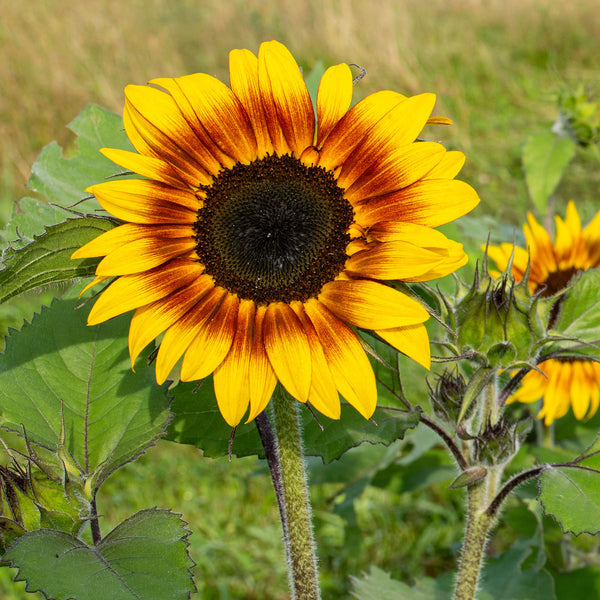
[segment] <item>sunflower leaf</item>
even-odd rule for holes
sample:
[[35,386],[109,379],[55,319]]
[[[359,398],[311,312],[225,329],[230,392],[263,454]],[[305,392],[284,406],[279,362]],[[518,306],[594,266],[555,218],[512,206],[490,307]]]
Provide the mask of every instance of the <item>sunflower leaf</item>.
[[102,155],[99,150],[104,147],[132,150],[131,145],[123,129],[123,123],[120,116],[91,103],[66,127],[76,136],[74,143],[63,149],[54,141],[43,148],[32,168],[28,188],[44,197],[42,198],[25,197],[16,204],[11,220],[0,233],[0,249],[17,248],[25,245],[44,232],[44,227],[60,223],[77,215],[106,214],[93,197],[85,193],[86,188],[123,172],[123,169]]
[[[115,470],[134,459],[163,435],[169,419],[168,400],[163,389],[156,385],[153,372],[142,368],[139,373],[132,373],[127,348],[128,316],[123,316],[95,327],[86,327],[87,309],[75,310],[80,302],[71,291],[70,297],[54,303],[8,339],[5,353],[0,356],[0,426],[22,434],[24,430],[30,442],[56,452],[61,446],[71,456],[73,466],[83,477],[93,480],[92,493]],[[61,444],[61,432],[65,437]]]
[[83,541],[65,532],[46,529],[33,531],[22,536],[13,543],[3,558],[19,570],[16,581],[26,581],[27,592],[40,591],[48,598],[83,600],[139,600],[188,599],[195,588],[190,570],[194,562],[189,558],[187,537],[189,533],[179,515],[166,510],[148,509],[137,513],[120,524],[95,546],[89,546]]
[[544,133],[530,137],[523,148],[522,159],[529,193],[536,207],[544,214],[549,198],[559,183],[567,166],[575,154],[575,143],[567,136],[560,137],[552,133]]
[[[387,444],[403,437],[407,430],[415,427],[419,421],[419,411],[408,412],[392,408],[377,408],[371,421],[366,420],[351,407],[343,403],[340,421],[335,421],[319,415],[323,431],[309,410],[301,410],[301,424],[303,431],[305,454],[320,457],[326,463],[338,458],[346,451],[364,442]],[[174,399],[171,409],[175,416],[169,427],[167,439],[181,443],[194,445],[203,450],[205,456],[216,457],[227,454],[232,431],[223,419],[216,404],[212,382],[205,380],[199,387],[197,382],[179,384],[171,390]],[[264,458],[264,451],[254,423],[239,425],[236,430],[231,453],[239,457],[256,455]]]
[[20,250],[10,250],[5,253],[3,268],[0,272],[0,303],[26,291],[79,278],[93,276],[98,260],[94,259],[71,260],[71,255],[76,249],[114,226],[110,220],[91,217],[81,219],[73,219],[47,228],[44,234],[34,238],[32,242]]
[[32,190],[42,194],[51,202],[63,207],[90,214],[96,213],[100,208],[96,200],[92,197],[81,202],[85,195],[86,188],[124,171],[98,151],[105,147],[129,150],[133,149],[125,133],[121,116],[90,103],[82,111],[67,127],[77,136],[76,142],[64,151],[55,141],[44,147],[33,167],[28,186]]
[[600,472],[595,469],[564,466],[558,467],[548,466],[541,475],[539,481],[539,493],[538,498],[543,508],[545,514],[553,516],[564,532],[571,532],[576,535],[583,533],[589,533],[594,534],[600,531]]
[[590,269],[580,274],[572,283],[560,303],[560,311],[552,330],[560,333],[564,336],[580,339],[589,342],[594,342],[600,340],[600,311],[598,307],[598,289],[600,289],[600,269]]

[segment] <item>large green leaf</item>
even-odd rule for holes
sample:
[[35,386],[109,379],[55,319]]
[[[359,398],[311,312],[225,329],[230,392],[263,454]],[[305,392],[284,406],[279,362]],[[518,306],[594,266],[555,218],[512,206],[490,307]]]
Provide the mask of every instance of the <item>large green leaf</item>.
[[600,531],[600,471],[586,467],[555,467],[549,466],[542,474],[539,480],[539,500],[542,505],[545,514],[553,516],[560,525],[564,532],[570,531],[576,535],[583,533],[596,533]]
[[600,341],[600,307],[598,303],[598,291],[600,287],[600,269],[590,269],[580,274],[566,293],[560,304],[560,311],[553,330],[565,336],[576,338],[589,342]]
[[448,600],[452,597],[451,586],[446,579],[435,580],[430,578],[423,578],[417,581],[415,588],[397,580],[392,579],[389,574],[378,568],[372,566],[369,574],[362,579],[352,577],[353,589],[352,596],[360,600]]
[[[331,420],[319,414],[318,418],[323,427],[323,431],[314,417],[308,410],[301,410],[305,454],[322,457],[324,462],[329,462],[337,458],[347,450],[364,442],[388,444],[404,435],[405,431],[416,426],[419,421],[419,413],[415,411],[410,413],[391,408],[377,408],[372,421],[366,420],[350,406],[344,404],[340,421]],[[231,429],[222,418],[216,403],[212,382],[206,379],[198,388],[197,383],[181,383],[171,390],[174,400],[171,409],[175,416],[169,427],[167,439],[181,443],[194,445],[202,449],[206,456],[217,457],[227,453]],[[238,425],[231,451],[238,456],[265,455],[254,423]]]
[[544,568],[523,570],[522,566],[532,553],[531,540],[518,540],[510,549],[499,556],[486,561],[481,578],[481,590],[478,595],[478,600],[554,600],[556,596],[554,590],[554,584],[551,576]]
[[67,213],[62,207],[50,204],[38,198],[24,197],[18,202],[18,208],[10,221],[0,233],[0,248],[3,252],[2,263],[14,251],[25,246],[34,240],[35,236],[43,234],[44,228],[64,222],[66,218],[73,217],[73,213]]
[[0,272],[0,303],[24,292],[53,284],[71,281],[76,278],[87,277],[94,275],[98,259],[87,259],[71,260],[71,255],[75,250],[114,226],[110,220],[91,217],[79,219],[73,219],[47,229],[45,233],[36,238],[28,245],[17,251],[8,250],[5,254],[4,267]]
[[568,136],[560,137],[552,133],[545,133],[530,137],[524,146],[522,157],[528,189],[535,206],[544,214],[549,198],[562,178],[565,169],[575,154],[575,144]]
[[44,195],[49,201],[63,207],[90,214],[98,213],[99,207],[97,201],[91,197],[87,200],[81,201],[85,196],[84,190],[91,185],[101,182],[107,178],[123,172],[123,168],[116,165],[98,152],[103,147],[131,150],[133,149],[125,133],[122,120],[120,116],[96,105],[90,104],[67,126],[77,137],[76,143],[64,152],[56,142],[50,143],[43,149],[33,167],[28,187],[33,190]]
[[600,566],[595,565],[563,573],[558,573],[554,575],[557,598],[562,599],[575,598],[573,599],[586,598],[600,598]]
[[19,570],[16,580],[27,582],[26,591],[40,591],[48,598],[59,600],[179,600],[188,599],[195,588],[190,571],[193,563],[187,552],[189,532],[177,514],[165,510],[152,509],[139,512],[120,524],[94,547],[69,534],[53,530],[38,530],[25,534],[13,543],[3,558]]
[[141,368],[138,373],[132,373],[127,348],[128,316],[123,316],[94,327],[86,327],[87,308],[75,310],[80,302],[76,297],[54,302],[50,309],[45,309],[18,333],[13,333],[7,342],[5,354],[0,356],[0,425],[14,431],[25,431],[31,441],[53,451],[57,450],[64,421],[64,444],[84,476],[94,476],[97,487],[112,472],[141,453],[163,434],[169,419],[168,400],[163,389],[156,385],[153,370]]
[[106,215],[96,200],[84,191],[87,187],[123,173],[123,169],[102,155],[99,150],[104,147],[133,150],[123,128],[123,123],[120,116],[98,106],[90,104],[67,126],[76,137],[74,144],[63,150],[55,141],[44,147],[33,166],[28,187],[44,197],[42,198],[24,198],[15,207],[13,216],[4,230],[0,232],[0,250],[9,247],[16,248],[26,245],[37,235],[42,235],[46,226],[60,223],[75,216],[94,215]]

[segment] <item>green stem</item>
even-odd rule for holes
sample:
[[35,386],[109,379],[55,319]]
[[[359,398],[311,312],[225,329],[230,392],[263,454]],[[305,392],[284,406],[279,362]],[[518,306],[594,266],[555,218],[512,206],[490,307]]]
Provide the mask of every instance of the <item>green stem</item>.
[[282,482],[285,520],[284,533],[292,600],[319,600],[320,596],[309,494],[302,447],[302,441],[298,410],[298,402],[287,394],[279,385],[272,398],[271,407],[278,450],[280,474]]
[[487,536],[494,519],[491,515],[487,513],[488,482],[484,480],[473,485],[468,488],[468,505],[467,524],[456,585],[454,600],[474,600],[482,564],[483,555],[487,541]]

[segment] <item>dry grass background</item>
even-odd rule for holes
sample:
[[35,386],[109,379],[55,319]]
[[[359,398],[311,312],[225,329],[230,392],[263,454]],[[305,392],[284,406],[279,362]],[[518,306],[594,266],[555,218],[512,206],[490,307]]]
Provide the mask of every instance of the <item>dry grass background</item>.
[[[552,121],[556,112],[551,96],[563,81],[597,80],[600,57],[600,23],[597,0],[572,0],[568,3],[551,0],[330,0],[319,1],[211,0],[88,0],[80,3],[69,0],[0,0],[0,80],[3,88],[0,97],[0,218],[7,218],[11,200],[20,196],[34,158],[45,144],[55,139],[64,144],[69,137],[65,127],[89,101],[120,112],[126,83],[144,83],[151,78],[204,71],[227,80],[227,52],[234,47],[258,48],[260,41],[275,38],[285,42],[307,70],[320,58],[327,64],[354,62],[366,67],[368,75],[357,90],[359,97],[383,87],[409,93],[436,91],[439,99],[438,109],[454,119],[456,126],[440,134],[448,145],[462,148],[470,157],[465,174],[507,196],[524,198],[524,188],[518,177],[518,146],[541,120]],[[515,220],[503,201],[496,207]]]

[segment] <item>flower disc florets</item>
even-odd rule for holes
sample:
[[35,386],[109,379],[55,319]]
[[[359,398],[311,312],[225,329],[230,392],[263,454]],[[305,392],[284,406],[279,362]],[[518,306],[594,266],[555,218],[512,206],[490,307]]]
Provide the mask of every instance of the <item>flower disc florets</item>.
[[258,303],[304,301],[317,296],[324,285],[339,275],[347,258],[346,247],[350,241],[348,230],[353,220],[353,210],[331,172],[319,167],[307,166],[290,155],[267,157],[220,172],[211,185],[203,187],[205,198],[194,227],[197,257],[217,283],[241,297]]

